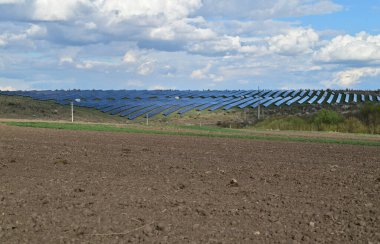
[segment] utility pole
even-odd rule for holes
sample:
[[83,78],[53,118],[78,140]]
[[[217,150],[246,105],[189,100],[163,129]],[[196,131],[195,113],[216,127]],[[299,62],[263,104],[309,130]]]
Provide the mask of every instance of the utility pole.
[[74,102],[71,102],[71,121],[73,124],[74,120]]
[[[258,114],[257,117],[259,121],[260,119],[260,105],[261,105],[259,102],[258,109]],[[260,92],[260,89],[258,85],[258,92]]]

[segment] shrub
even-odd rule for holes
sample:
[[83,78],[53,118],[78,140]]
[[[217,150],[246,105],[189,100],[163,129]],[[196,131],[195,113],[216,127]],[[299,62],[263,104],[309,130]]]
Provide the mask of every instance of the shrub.
[[281,118],[267,119],[263,121],[258,123],[257,126],[262,128],[276,130],[312,130],[311,126],[307,123],[307,121],[299,117],[295,116],[289,116],[291,117]]
[[322,109],[314,116],[313,121],[313,122],[316,126],[318,130],[331,130],[331,128],[336,128],[336,126],[340,123],[344,121],[344,120],[343,116],[342,116],[336,112],[335,111]]
[[379,126],[380,128],[380,105],[376,104],[365,104],[360,110],[359,117],[366,125],[368,127],[369,133],[380,133]]
[[366,133],[368,130],[366,126],[357,118],[353,117],[351,117],[347,119],[337,127],[339,132],[358,133]]

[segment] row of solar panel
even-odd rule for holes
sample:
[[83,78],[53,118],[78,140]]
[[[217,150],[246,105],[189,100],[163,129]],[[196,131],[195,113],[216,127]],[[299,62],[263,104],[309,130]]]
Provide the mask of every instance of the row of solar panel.
[[[175,112],[182,114],[194,109],[201,111],[206,109],[213,111],[221,108],[227,110],[236,107],[241,108],[250,107],[255,108],[261,105],[268,107],[272,105],[277,106],[285,105],[289,106],[296,103],[301,104],[307,103],[310,104],[316,103],[321,104],[343,103],[343,98],[345,103],[371,102],[380,102],[380,96],[372,95],[328,92],[308,90],[269,90],[259,91],[165,91],[161,92],[153,91],[38,91],[16,92],[0,92],[0,94],[10,95],[27,96],[40,100],[54,100],[58,103],[63,104],[68,104],[76,98],[82,99],[82,102],[74,102],[79,106],[95,108],[103,112],[126,117],[133,119],[143,115],[151,117],[161,113],[166,116]],[[125,100],[127,94],[130,98]],[[116,94],[119,96],[111,97]]]

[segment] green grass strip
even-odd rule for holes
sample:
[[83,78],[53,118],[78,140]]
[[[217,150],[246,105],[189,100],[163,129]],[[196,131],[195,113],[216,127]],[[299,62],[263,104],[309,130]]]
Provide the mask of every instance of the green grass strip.
[[112,126],[114,125],[92,124],[66,123],[44,122],[2,122],[5,124],[14,126],[27,127],[38,128],[61,129],[67,130],[90,131],[113,132],[137,133],[152,134],[170,135],[193,136],[205,137],[224,138],[246,139],[257,140],[287,141],[300,142],[322,143],[343,144],[351,145],[374,146],[380,146],[380,141],[371,141],[349,140],[328,139],[322,138],[308,138],[292,137],[270,136],[267,135],[263,136],[250,135],[218,134],[209,133],[189,132],[160,131],[156,130],[149,130]]

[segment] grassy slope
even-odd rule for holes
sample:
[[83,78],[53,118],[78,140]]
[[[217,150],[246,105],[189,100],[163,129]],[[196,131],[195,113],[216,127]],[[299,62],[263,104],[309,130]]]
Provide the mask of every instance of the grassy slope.
[[116,132],[135,133],[158,134],[171,135],[194,136],[216,137],[221,138],[232,138],[243,139],[264,140],[287,141],[303,142],[326,143],[373,146],[380,146],[380,141],[351,140],[343,139],[311,138],[282,136],[256,135],[249,135],[238,133],[231,133],[236,131],[234,130],[220,128],[212,130],[203,129],[205,131],[199,131],[189,128],[185,131],[169,129],[164,130],[148,129],[142,127],[138,128],[128,127],[123,127],[114,125],[96,124],[63,123],[47,122],[2,122],[8,125],[27,127],[39,128],[62,129],[70,130],[91,131]]
[[[26,119],[41,120],[64,121],[71,121],[71,107],[58,104],[52,101],[39,101],[24,97],[0,95],[0,118],[13,119]],[[86,122],[113,123],[125,123],[125,119],[118,116],[111,116],[94,109],[75,107],[75,119],[79,121]]]

